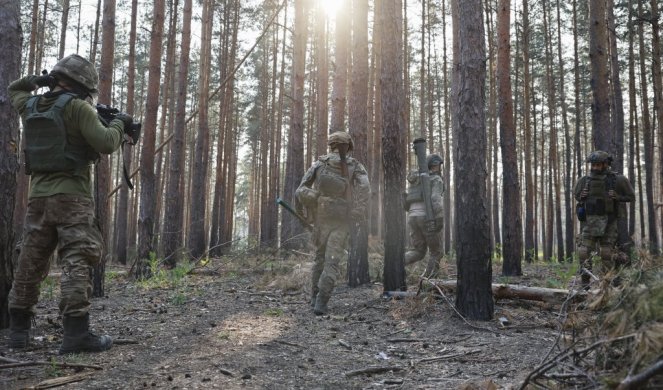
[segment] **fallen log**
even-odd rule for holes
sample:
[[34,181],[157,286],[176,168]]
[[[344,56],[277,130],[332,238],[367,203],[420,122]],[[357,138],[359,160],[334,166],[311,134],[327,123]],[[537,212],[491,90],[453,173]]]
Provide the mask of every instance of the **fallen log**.
[[[508,284],[491,284],[494,300],[505,299],[518,299],[538,301],[549,303],[562,303],[571,296],[578,298],[586,296],[586,292],[573,290],[523,286]],[[430,279],[423,282],[422,289],[426,290],[437,287],[443,290],[454,292],[457,287],[457,280],[438,280]],[[421,291],[417,292],[411,291],[388,291],[383,293],[383,297],[396,299],[420,295]]]

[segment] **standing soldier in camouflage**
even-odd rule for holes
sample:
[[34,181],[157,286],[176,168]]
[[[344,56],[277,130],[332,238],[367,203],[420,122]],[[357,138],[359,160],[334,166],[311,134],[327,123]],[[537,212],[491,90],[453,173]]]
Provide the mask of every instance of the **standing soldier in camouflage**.
[[423,182],[420,177],[420,172],[415,170],[407,175],[408,187],[405,197],[404,208],[408,212],[407,219],[409,231],[411,249],[405,253],[405,264],[409,265],[419,261],[425,257],[427,250],[429,251],[429,260],[424,273],[425,277],[436,277],[439,271],[439,263],[442,257],[442,242],[440,232],[443,220],[443,202],[442,195],[444,191],[444,186],[441,174],[442,157],[436,153],[427,156],[426,161],[428,169],[431,204],[435,222],[433,226],[427,222],[424,194],[422,188]]
[[[10,327],[9,348],[25,348],[30,340],[29,332],[39,295],[40,283],[48,276],[51,255],[56,248],[62,264],[60,311],[63,317],[64,336],[59,353],[107,351],[113,344],[110,336],[96,336],[89,331],[89,314],[93,267],[99,264],[102,246],[102,239],[94,214],[91,183],[91,165],[99,158],[99,153],[110,154],[120,147],[124,134],[134,120],[126,114],[120,114],[106,126],[102,124],[92,103],[99,79],[95,67],[84,58],[74,54],[60,60],[49,75],[24,77],[11,83],[8,90],[12,105],[21,114],[26,145],[25,153],[26,173],[31,175],[29,198],[22,246],[9,297]],[[48,86],[50,90],[46,94],[33,96],[32,91]]]
[[312,272],[312,296],[311,301],[316,315],[326,314],[328,310],[327,305],[335,285],[340,275],[339,267],[342,260],[347,258],[346,251],[351,223],[358,222],[365,218],[370,187],[366,170],[360,162],[345,155],[353,149],[352,139],[348,133],[340,131],[329,134],[328,143],[331,153],[318,158],[304,176],[296,192],[297,204],[306,208],[306,215],[315,223],[314,241],[316,248],[315,262]]
[[[619,207],[619,202],[633,202],[635,198],[634,190],[626,177],[610,170],[612,158],[606,151],[593,151],[585,161],[591,165],[590,174],[581,178],[575,185],[574,190],[575,199],[579,202],[577,207],[578,217],[581,222],[580,239],[578,246],[578,257],[582,268],[586,269],[591,272],[593,266],[592,262],[593,253],[597,254],[600,261],[596,264],[598,273],[602,275],[616,267],[618,259],[624,255],[616,246],[618,235],[618,229]],[[590,275],[586,272],[582,272],[581,280],[584,287],[588,287],[590,280]]]

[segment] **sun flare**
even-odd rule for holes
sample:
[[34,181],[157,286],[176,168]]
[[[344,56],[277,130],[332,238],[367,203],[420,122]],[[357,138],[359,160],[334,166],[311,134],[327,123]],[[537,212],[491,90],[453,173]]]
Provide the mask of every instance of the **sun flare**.
[[320,5],[326,14],[328,18],[334,18],[336,15],[338,10],[343,3],[342,1],[338,0],[318,0],[319,5]]

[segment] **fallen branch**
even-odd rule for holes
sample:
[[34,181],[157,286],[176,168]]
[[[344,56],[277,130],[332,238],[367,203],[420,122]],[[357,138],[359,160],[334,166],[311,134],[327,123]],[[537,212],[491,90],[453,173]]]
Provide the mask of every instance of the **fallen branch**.
[[451,359],[454,358],[461,356],[466,356],[472,354],[478,353],[482,350],[473,350],[454,354],[438,356],[434,357],[420,359],[417,363],[425,363],[438,361]]
[[93,365],[70,363],[64,363],[44,361],[32,361],[30,362],[22,362],[12,363],[0,365],[0,370],[5,369],[22,367],[37,366],[43,365],[46,366],[51,366],[59,368],[89,368],[102,371],[103,367],[97,365]]
[[350,371],[345,373],[345,377],[352,377],[367,374],[376,374],[380,373],[396,371],[401,371],[405,369],[400,366],[393,366],[391,367],[371,367]]
[[17,363],[20,361],[12,359],[6,357],[0,356],[0,362],[5,363]]
[[65,377],[60,377],[46,380],[41,382],[36,385],[28,388],[38,390],[52,388],[62,386],[67,384],[81,381],[85,379],[91,375],[91,372],[87,372],[85,373],[77,374]]
[[636,375],[629,375],[619,383],[617,390],[626,390],[642,388],[652,377],[658,374],[663,373],[663,358],[661,358],[656,362],[649,367],[640,373]]

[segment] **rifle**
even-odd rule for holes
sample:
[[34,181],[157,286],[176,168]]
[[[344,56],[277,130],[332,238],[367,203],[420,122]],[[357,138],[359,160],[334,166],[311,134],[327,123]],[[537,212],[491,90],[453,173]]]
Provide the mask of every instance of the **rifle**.
[[436,232],[436,227],[435,216],[433,211],[431,195],[430,177],[428,171],[428,166],[426,158],[426,140],[423,138],[418,138],[413,141],[413,148],[417,159],[419,176],[422,193],[424,199],[425,211],[426,216],[425,217],[426,230],[429,232]]
[[[117,115],[122,114],[119,109],[104,104],[96,103],[96,109],[100,119],[105,126],[114,119],[115,119]],[[135,145],[139,137],[142,126],[141,122],[134,122],[126,128],[123,129],[125,133],[131,141],[123,141],[122,146],[125,142],[131,145]],[[123,161],[123,175],[126,183],[129,189],[133,190],[134,187],[130,177],[124,160]]]
[[285,201],[279,197],[276,198],[276,203],[281,206],[290,213],[297,218],[304,227],[311,231],[313,231],[314,227],[300,214],[294,209]]

